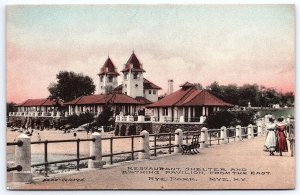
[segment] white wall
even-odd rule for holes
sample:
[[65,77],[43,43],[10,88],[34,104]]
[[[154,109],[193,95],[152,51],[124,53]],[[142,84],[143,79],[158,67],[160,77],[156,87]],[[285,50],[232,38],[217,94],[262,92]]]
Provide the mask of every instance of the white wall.
[[112,82],[108,82],[109,80],[108,76],[106,75],[101,75],[103,76],[103,80],[102,83],[100,77],[102,76],[99,76],[99,94],[105,94],[106,90],[105,92],[105,87],[112,87],[113,89],[117,87],[118,85],[117,76],[113,76],[113,80]]
[[123,86],[122,93],[126,94],[131,97],[135,98],[139,96],[142,97],[143,97],[143,73],[138,73],[138,78],[136,79],[134,79],[134,73],[128,73],[127,78],[128,79],[124,79],[122,84]]
[[154,91],[152,88],[151,90],[151,94],[149,94],[150,89],[149,91],[149,89],[146,89],[145,92],[144,97],[152,102],[154,102],[158,101],[158,90],[155,90],[156,92],[156,94],[153,94],[153,90]]

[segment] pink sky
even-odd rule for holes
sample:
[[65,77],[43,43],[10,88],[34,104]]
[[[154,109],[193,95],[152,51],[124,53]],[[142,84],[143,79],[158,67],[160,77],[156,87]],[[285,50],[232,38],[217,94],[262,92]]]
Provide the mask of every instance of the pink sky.
[[65,70],[84,73],[94,79],[94,83],[98,86],[97,73],[109,54],[114,63],[120,71],[134,49],[136,54],[144,66],[146,78],[163,88],[160,93],[164,93],[167,89],[167,79],[173,79],[175,89],[182,83],[186,81],[201,83],[204,87],[216,80],[220,84],[229,84],[234,83],[241,85],[246,83],[262,85],[276,88],[279,92],[294,91],[295,77],[295,28],[294,7],[289,5],[260,6],[151,6],[119,6],[70,6],[52,7],[48,6],[8,7],[7,13],[7,101],[21,102],[29,98],[43,98],[49,95],[47,88],[51,82],[55,82],[57,73],[61,70]]

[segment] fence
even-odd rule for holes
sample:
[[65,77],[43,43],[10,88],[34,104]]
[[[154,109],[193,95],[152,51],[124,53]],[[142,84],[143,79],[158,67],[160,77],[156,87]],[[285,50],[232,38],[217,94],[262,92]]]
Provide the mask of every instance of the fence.
[[[188,144],[194,134],[200,134],[200,148],[205,148],[210,146],[229,143],[232,138],[235,141],[239,141],[246,138],[251,139],[258,135],[262,134],[262,125],[255,126],[251,125],[245,127],[238,126],[235,128],[229,128],[223,127],[220,129],[207,129],[205,127],[198,131],[187,131],[183,132],[180,128],[171,133],[149,134],[146,130],[142,131],[140,135],[125,136],[119,137],[101,138],[101,134],[97,133],[92,133],[89,139],[55,140],[48,140],[31,142],[30,137],[22,133],[18,138],[16,142],[7,143],[7,146],[15,146],[15,166],[13,167],[7,168],[7,171],[14,171],[13,176],[13,181],[18,182],[28,182],[32,180],[31,167],[45,166],[45,176],[48,176],[48,166],[52,164],[68,162],[76,162],[76,168],[79,172],[80,166],[79,161],[88,160],[88,168],[93,169],[97,169],[102,168],[105,163],[102,158],[105,157],[109,157],[110,164],[114,164],[114,156],[124,154],[130,154],[131,156],[130,160],[133,161],[136,159],[134,154],[138,154],[138,159],[150,159],[150,155],[155,156],[159,155],[158,150],[167,150],[169,154],[174,153],[181,153],[183,141],[184,141]],[[56,161],[48,161],[48,144],[63,143],[66,142],[76,142],[76,158]],[[31,164],[31,144],[44,144],[44,162],[35,164]],[[116,152],[114,149],[114,140],[119,139],[131,139],[131,147],[129,151]],[[80,142],[90,142],[90,155],[87,157],[80,157]],[[110,149],[108,154],[102,154],[102,141],[109,141]],[[141,149],[135,149],[136,138],[137,139]],[[154,143],[150,145],[150,139]],[[164,143],[162,145],[158,143]]]
[[[101,140],[109,140],[110,144],[110,152],[111,153],[102,155],[102,157],[110,157],[110,164],[113,164],[113,156],[117,155],[126,154],[131,154],[131,160],[134,161],[135,157],[134,158],[134,154],[140,152],[144,152],[144,150],[134,150],[134,139],[137,138],[143,138],[146,136],[142,135],[135,135],[137,136],[132,135],[132,136],[113,137],[108,138],[104,138]],[[119,152],[114,153],[113,146],[113,140],[117,140],[115,139],[131,139],[131,151]]]

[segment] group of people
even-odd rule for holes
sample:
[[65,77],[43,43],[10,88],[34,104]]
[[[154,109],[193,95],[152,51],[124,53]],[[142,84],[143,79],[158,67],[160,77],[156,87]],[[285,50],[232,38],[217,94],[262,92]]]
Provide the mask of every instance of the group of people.
[[268,151],[270,155],[271,156],[275,155],[274,153],[276,152],[280,154],[281,157],[283,152],[288,152],[287,138],[286,134],[288,126],[284,123],[284,118],[282,117],[278,118],[276,123],[275,124],[275,119],[272,117],[269,118],[269,122],[266,126],[267,132],[267,136],[265,141],[265,145],[266,151]]

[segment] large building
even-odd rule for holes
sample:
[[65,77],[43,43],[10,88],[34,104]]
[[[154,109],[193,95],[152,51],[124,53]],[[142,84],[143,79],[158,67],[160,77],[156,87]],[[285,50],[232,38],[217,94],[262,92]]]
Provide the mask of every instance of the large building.
[[108,57],[104,64],[100,69],[99,75],[99,94],[97,95],[82,96],[72,101],[64,103],[68,106],[68,113],[72,114],[76,113],[77,114],[84,112],[91,112],[99,114],[103,109],[103,105],[109,104],[115,112],[116,115],[138,115],[139,111],[146,112],[146,115],[150,113],[145,110],[145,106],[154,102],[158,100],[158,92],[161,88],[145,78],[144,78],[143,74],[145,71],[141,63],[133,52],[129,59],[124,65],[122,72],[122,84],[118,85],[118,78],[119,74],[116,67],[110,57]]
[[205,117],[214,112],[234,106],[229,104],[209,93],[208,91],[196,89],[194,85],[188,82],[180,85],[181,89],[168,95],[162,99],[147,106],[148,109],[153,109],[153,116],[157,121],[166,122],[164,121],[175,122],[202,122],[205,118]]
[[140,109],[141,110],[144,107],[142,103],[131,97],[124,94],[115,93],[111,93],[109,94],[100,94],[96,95],[82,96],[74,100],[73,100],[64,104],[68,106],[68,113],[72,115],[73,114],[78,114],[86,112],[94,113],[96,115],[100,114],[102,111],[105,105],[109,105],[115,112],[115,114],[128,115],[136,115]]
[[42,98],[40,99],[29,99],[19,104],[17,104],[17,112],[13,113],[10,113],[10,115],[21,116],[60,116],[60,114],[58,110],[59,107],[63,105],[63,102],[59,100],[46,98]]

